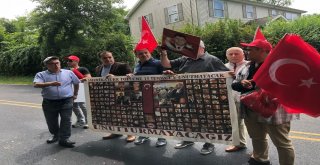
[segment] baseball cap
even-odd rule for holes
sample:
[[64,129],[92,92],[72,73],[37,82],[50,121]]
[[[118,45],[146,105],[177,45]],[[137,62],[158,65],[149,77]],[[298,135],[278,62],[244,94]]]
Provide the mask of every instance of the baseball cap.
[[272,48],[271,44],[266,40],[258,39],[255,40],[250,43],[240,43],[241,46],[246,47],[255,47],[263,49],[267,51],[270,51]]
[[79,62],[80,61],[79,57],[78,57],[75,55],[71,55],[66,58],[73,61],[75,61]]
[[59,57],[55,56],[48,56],[50,57],[46,57],[43,61],[44,64],[46,64],[53,60],[59,59]]

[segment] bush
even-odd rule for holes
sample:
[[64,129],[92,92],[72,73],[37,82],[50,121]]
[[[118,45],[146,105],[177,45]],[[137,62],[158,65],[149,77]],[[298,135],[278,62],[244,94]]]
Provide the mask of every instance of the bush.
[[226,20],[221,20],[215,23],[208,23],[204,26],[200,28],[196,26],[188,25],[181,29],[182,32],[198,36],[203,40],[206,46],[206,51],[216,56],[224,62],[228,62],[226,60],[225,53],[228,48],[236,46],[239,46],[240,42],[251,42],[255,31],[256,25],[247,25],[243,23],[239,20]]
[[319,15],[314,14],[314,15],[303,16],[300,18],[296,20],[291,22],[279,21],[275,21],[266,26],[263,32],[266,34],[267,39],[273,43],[273,45],[274,45],[279,42],[280,39],[287,33],[292,33],[300,35],[303,39],[314,47],[320,52],[320,15],[318,14]]
[[24,47],[19,47],[13,48],[0,54],[0,71],[5,75],[32,75],[42,69],[41,62],[43,58],[42,56],[41,58],[39,47],[35,46],[28,46]]

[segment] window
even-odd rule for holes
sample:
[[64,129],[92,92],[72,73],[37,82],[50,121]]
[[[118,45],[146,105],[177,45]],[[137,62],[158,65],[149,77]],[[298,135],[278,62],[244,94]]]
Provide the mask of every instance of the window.
[[251,5],[246,5],[245,9],[246,17],[244,18],[248,18],[253,19],[254,17],[254,7]]
[[271,16],[274,17],[278,15],[278,11],[273,9],[271,11]]
[[227,2],[222,0],[208,0],[209,16],[211,17],[222,18],[226,18],[228,17],[228,13]]
[[149,25],[152,30],[154,26],[153,24],[153,20],[151,12],[150,14],[149,14],[145,16],[144,16]]
[[171,23],[178,22],[179,20],[178,9],[177,5],[173,5],[175,6],[168,7],[168,11],[169,23]]
[[285,15],[286,19],[291,20],[293,20],[297,19],[298,15],[294,13],[292,13],[286,12]]
[[[149,26],[152,30],[153,28],[154,27],[152,14],[151,13],[149,14],[144,16],[144,17],[148,23]],[[141,17],[138,17],[139,28],[141,32],[142,27],[141,24]]]
[[255,19],[256,17],[256,8],[254,6],[250,5],[243,4],[242,6],[243,14],[243,18]]
[[180,3],[176,5],[175,5],[165,8],[165,12],[166,24],[174,23],[180,21],[184,20],[183,19],[183,17],[182,4]]
[[223,18],[224,16],[224,3],[220,0],[214,0],[214,6],[213,4],[214,8],[213,6],[214,13],[214,17],[218,17]]

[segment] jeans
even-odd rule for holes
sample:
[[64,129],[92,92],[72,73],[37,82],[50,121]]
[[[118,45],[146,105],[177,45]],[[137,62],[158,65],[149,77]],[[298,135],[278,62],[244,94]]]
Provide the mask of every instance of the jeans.
[[75,114],[77,118],[77,122],[82,122],[80,123],[86,124],[87,122],[87,111],[85,105],[85,103],[83,102],[74,102],[73,105],[73,111]]
[[[68,98],[64,99],[58,100],[53,100],[43,99],[42,106],[45,118],[48,126],[49,132],[55,136],[58,136],[60,141],[68,140],[71,135],[71,119],[73,103],[73,98]],[[59,124],[59,114],[60,116],[60,127]]]

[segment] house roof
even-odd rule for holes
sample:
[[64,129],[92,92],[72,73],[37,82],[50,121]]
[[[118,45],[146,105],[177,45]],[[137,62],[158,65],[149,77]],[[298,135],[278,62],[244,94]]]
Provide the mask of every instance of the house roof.
[[260,26],[263,26],[270,22],[272,22],[278,20],[283,20],[288,21],[285,17],[281,15],[278,15],[274,17],[266,17],[254,19],[247,22],[246,23],[246,24],[250,24],[255,23]]
[[[265,3],[259,2],[250,1],[238,0],[225,0],[227,1],[236,2],[244,4],[250,4],[252,5],[264,7],[273,9],[284,10],[289,12],[300,13],[306,13],[307,11],[297,9],[286,7],[278,6]],[[139,0],[128,13],[125,17],[126,20],[129,20],[130,18],[139,7],[145,0]]]
[[139,1],[135,3],[135,4],[125,17],[126,21],[127,19],[128,21],[131,16],[139,7],[145,0],[139,0]]

